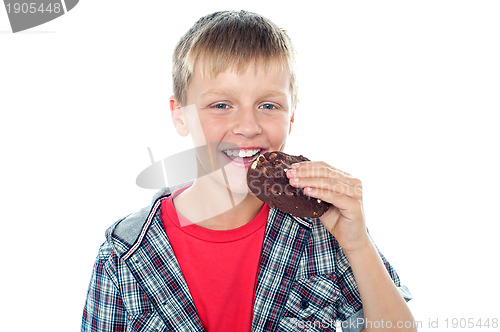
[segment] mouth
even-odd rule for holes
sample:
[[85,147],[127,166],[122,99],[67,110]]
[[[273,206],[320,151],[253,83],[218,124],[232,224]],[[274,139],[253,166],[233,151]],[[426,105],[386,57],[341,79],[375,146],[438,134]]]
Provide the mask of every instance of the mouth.
[[222,150],[222,153],[225,157],[230,159],[232,163],[238,166],[243,167],[249,167],[258,156],[266,151],[265,149],[257,147],[249,147],[251,148],[246,148],[232,149]]

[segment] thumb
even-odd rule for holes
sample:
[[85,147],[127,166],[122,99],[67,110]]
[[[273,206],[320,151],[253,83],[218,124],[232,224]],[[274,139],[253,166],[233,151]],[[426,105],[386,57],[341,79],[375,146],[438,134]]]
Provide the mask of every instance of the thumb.
[[331,206],[320,218],[320,220],[326,229],[331,233],[332,233],[341,215],[341,214],[338,208],[334,206]]

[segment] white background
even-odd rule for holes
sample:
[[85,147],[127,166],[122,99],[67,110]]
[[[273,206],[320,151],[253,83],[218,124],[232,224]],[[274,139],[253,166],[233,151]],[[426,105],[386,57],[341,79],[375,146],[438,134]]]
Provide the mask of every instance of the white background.
[[[190,147],[190,139],[177,136],[171,124],[167,101],[171,93],[171,56],[175,43],[200,16],[222,9],[244,9],[261,13],[288,31],[298,51],[300,102],[287,151],[325,161],[362,179],[365,188],[364,205],[367,223],[376,242],[415,297],[408,305],[425,331],[446,331],[445,318],[500,319],[498,300],[500,293],[498,266],[498,188],[500,184],[498,151],[500,96],[500,4],[496,1],[370,1],[328,2],[216,1],[88,1],[82,0],[71,12],[53,21],[22,33],[11,34],[6,12],[0,6],[0,93],[1,291],[0,331],[78,331],[92,266],[105,231],[115,220],[148,204],[155,191],[136,187],[135,176],[149,165],[148,145],[157,160]],[[493,329],[475,327],[450,331],[488,331]],[[438,329],[427,327],[438,319]]]

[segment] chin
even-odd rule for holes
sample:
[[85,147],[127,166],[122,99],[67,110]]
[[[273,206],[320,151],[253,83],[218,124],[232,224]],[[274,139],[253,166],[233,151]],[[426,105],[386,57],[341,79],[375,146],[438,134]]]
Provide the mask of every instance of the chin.
[[240,195],[245,195],[249,194],[250,190],[247,184],[246,173],[246,171],[244,175],[242,174],[233,174],[228,172],[227,174],[226,172],[227,178],[226,176],[227,181],[224,181],[225,186],[229,189],[232,193]]

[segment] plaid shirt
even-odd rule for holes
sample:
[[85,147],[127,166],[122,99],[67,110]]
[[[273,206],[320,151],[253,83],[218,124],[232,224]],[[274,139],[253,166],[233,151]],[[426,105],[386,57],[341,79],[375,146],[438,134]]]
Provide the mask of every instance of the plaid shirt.
[[[106,233],[106,241],[100,248],[93,271],[83,315],[82,331],[204,331],[186,283],[162,224],[160,204],[172,193],[178,187],[166,188],[155,195],[152,205],[117,221]],[[335,238],[315,219],[293,217],[276,209],[270,209],[260,261],[253,314],[252,331],[335,331],[336,320],[343,321],[343,331],[360,331],[364,326],[356,324],[358,317],[363,317],[361,301],[352,271],[346,257]],[[406,299],[411,297],[404,286],[400,287],[398,275],[381,254],[388,272]]]

